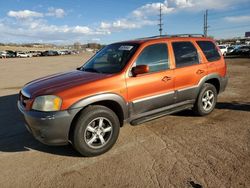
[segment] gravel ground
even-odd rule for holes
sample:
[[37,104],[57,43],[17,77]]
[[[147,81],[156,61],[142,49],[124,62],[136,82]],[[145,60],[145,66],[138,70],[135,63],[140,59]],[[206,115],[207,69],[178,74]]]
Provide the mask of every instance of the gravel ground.
[[205,117],[196,117],[189,111],[167,116],[135,127],[125,125],[121,130],[119,138],[112,150],[105,154],[94,158],[84,158],[74,151],[71,146],[52,147],[41,144],[32,137],[26,130],[16,106],[17,94],[21,87],[27,82],[39,77],[76,68],[89,58],[90,54],[82,55],[20,59],[0,59],[0,183],[1,187],[113,187],[198,187],[236,187],[250,187],[250,59],[227,59],[228,73],[230,78],[227,90],[219,96],[218,103],[213,113]]

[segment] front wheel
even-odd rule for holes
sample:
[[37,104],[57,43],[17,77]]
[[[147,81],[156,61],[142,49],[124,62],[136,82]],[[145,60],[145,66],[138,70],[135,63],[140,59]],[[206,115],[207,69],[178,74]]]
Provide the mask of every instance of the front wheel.
[[210,114],[214,109],[217,101],[217,91],[214,85],[207,83],[205,83],[202,88],[199,94],[193,109],[196,114],[202,116]]
[[95,105],[97,106],[90,106],[83,110],[80,115],[76,123],[73,136],[72,143],[76,150],[84,156],[96,156],[104,153],[113,147],[119,135],[120,123],[118,118],[114,112],[108,108],[103,106]]

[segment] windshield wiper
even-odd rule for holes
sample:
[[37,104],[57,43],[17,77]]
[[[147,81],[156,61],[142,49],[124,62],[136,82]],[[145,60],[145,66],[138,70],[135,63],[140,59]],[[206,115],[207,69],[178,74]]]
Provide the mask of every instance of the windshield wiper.
[[83,68],[80,70],[88,72],[103,73],[93,68]]

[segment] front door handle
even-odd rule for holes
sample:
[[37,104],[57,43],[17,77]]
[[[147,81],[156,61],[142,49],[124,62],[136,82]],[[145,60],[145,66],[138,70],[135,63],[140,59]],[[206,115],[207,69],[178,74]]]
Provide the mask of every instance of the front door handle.
[[165,76],[162,78],[162,81],[166,82],[172,79],[170,78],[172,77]]
[[195,73],[198,74],[203,74],[205,71],[201,69],[200,69]]

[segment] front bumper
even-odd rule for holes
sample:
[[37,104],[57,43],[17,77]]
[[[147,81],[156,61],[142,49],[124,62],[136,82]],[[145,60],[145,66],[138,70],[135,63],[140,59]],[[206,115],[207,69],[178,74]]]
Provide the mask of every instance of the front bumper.
[[31,134],[38,140],[43,143],[47,145],[67,145],[68,143],[69,134],[70,126],[72,122],[73,119],[79,110],[79,109],[70,110],[53,112],[48,112],[30,111],[26,111],[20,101],[18,101],[18,107],[20,111],[23,115],[26,123],[26,127]]

